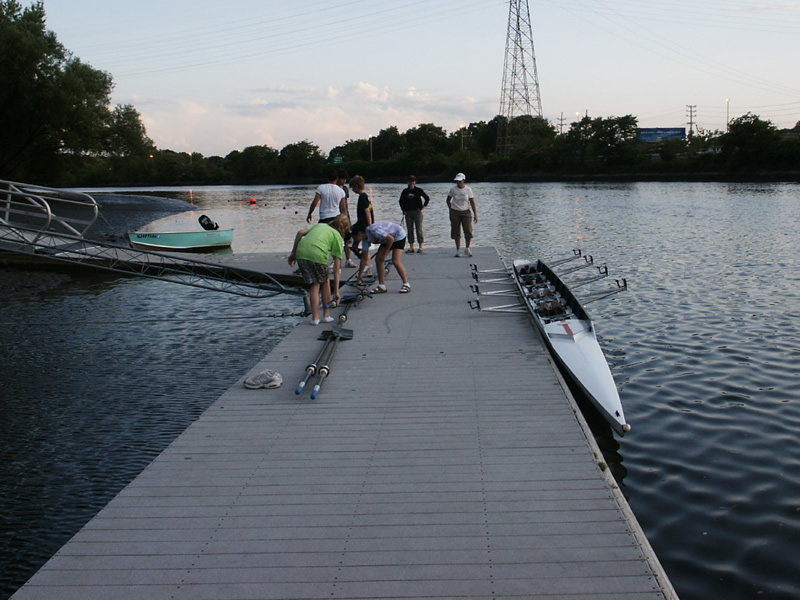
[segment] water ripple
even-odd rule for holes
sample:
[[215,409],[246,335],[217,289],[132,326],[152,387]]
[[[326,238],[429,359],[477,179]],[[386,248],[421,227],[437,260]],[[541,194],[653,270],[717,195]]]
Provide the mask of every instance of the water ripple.
[[[800,597],[800,577],[795,566],[800,527],[800,259],[795,242],[800,226],[800,186],[793,184],[630,184],[474,184],[481,216],[474,244],[496,246],[506,262],[518,257],[560,258],[577,246],[589,250],[598,265],[607,262],[613,277],[627,277],[630,291],[589,306],[634,430],[622,439],[613,438],[607,425],[592,423],[613,472],[682,599],[779,599]],[[0,304],[7,325],[3,342],[0,438],[0,597],[23,581],[232,383],[261,358],[292,324],[258,320],[265,305],[144,280],[97,278],[26,301]],[[237,230],[234,252],[285,251],[303,220],[314,187],[221,188],[175,191]],[[449,185],[419,183],[433,198],[426,215],[427,246],[451,247],[444,200]],[[396,219],[399,186],[377,185],[368,188],[379,219]],[[243,314],[243,321],[220,321],[218,315]],[[193,213],[167,219],[193,219]]]

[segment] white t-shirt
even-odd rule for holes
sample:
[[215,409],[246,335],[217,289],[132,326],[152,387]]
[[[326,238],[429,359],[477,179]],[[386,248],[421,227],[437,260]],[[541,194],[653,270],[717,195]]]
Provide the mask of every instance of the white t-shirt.
[[406,231],[399,225],[391,222],[383,221],[379,221],[366,228],[367,240],[373,244],[381,244],[385,243],[387,239],[387,235],[393,236],[395,242],[406,238]]
[[322,184],[317,188],[316,193],[320,194],[320,202],[319,207],[320,215],[320,219],[326,219],[338,216],[340,213],[340,203],[345,197],[345,193],[343,189],[337,185],[329,183]]
[[470,187],[468,186],[461,188],[457,185],[454,185],[447,194],[451,197],[451,209],[458,211],[465,211],[470,209],[470,205],[469,200],[475,197]]

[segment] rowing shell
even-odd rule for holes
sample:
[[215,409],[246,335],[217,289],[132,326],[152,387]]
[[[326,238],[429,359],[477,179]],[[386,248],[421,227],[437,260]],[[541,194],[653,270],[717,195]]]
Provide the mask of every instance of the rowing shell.
[[514,278],[533,322],[541,332],[550,351],[563,371],[584,393],[617,433],[621,436],[632,428],[626,423],[624,413],[616,385],[594,331],[593,323],[581,304],[563,282],[541,261],[514,260]]

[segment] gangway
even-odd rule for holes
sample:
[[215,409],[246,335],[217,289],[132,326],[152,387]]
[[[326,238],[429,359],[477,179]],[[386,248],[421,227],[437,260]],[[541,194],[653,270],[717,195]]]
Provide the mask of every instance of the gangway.
[[90,195],[0,180],[0,250],[47,260],[87,266],[123,274],[140,276],[249,297],[260,298],[284,294],[303,296],[308,292],[299,285],[284,285],[274,275],[166,253],[144,250],[88,239],[84,235],[96,220],[99,213],[96,201]]
[[0,180],[0,225],[17,225],[34,229],[44,232],[56,232],[82,236],[89,230],[99,216],[99,209],[97,203],[93,197],[85,193],[68,191],[12,181]]
[[0,224],[0,249],[44,259],[86,266],[124,274],[140,276],[249,297],[268,297],[281,294],[306,295],[306,289],[283,284],[270,274],[152,251],[134,249],[113,244],[89,240],[79,236],[43,232],[30,228]]

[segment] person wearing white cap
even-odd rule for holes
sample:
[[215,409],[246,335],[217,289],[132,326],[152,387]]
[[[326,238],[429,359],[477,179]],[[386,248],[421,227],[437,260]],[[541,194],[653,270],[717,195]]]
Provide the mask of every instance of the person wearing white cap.
[[[465,183],[466,178],[463,173],[458,173],[453,180],[457,183],[449,190],[446,201],[449,211],[451,226],[451,238],[455,241],[456,249],[455,257],[461,257],[461,231],[463,230],[465,245],[464,256],[472,256],[470,248],[473,233],[472,224],[478,222],[477,208],[473,192]],[[470,215],[470,207],[472,211]]]

